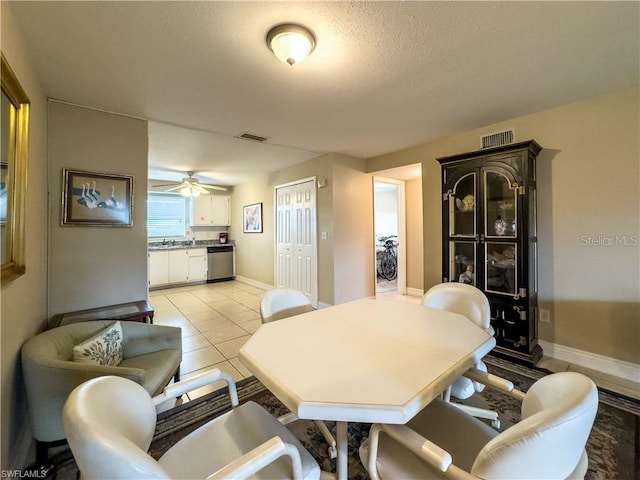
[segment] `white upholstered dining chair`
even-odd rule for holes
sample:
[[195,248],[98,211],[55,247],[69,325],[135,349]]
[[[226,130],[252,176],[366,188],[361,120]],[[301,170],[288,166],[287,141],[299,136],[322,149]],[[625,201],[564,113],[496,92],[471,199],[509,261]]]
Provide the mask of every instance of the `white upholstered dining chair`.
[[[130,380],[121,377],[107,376],[92,379],[74,389],[64,406],[63,421],[69,444],[83,478],[88,480],[97,479],[121,480],[146,479],[246,478],[267,479],[279,478],[316,479],[320,478],[320,469],[317,463],[288,429],[262,407],[251,401],[239,406],[235,384],[229,375],[214,369],[197,376],[168,386],[161,395],[152,399],[144,388]],[[232,410],[210,421],[177,442],[156,461],[147,453],[156,427],[156,405],[217,380],[226,380],[230,391]]]
[[[283,287],[279,287],[266,291],[262,296],[260,302],[260,312],[262,323],[266,323],[309,312],[313,311],[314,309],[307,296],[301,291],[294,289]],[[323,421],[318,420],[313,421],[329,445],[328,451],[331,458],[336,458],[337,454],[336,443],[335,439],[326,425]],[[280,417],[279,420],[286,425],[298,420],[298,416],[291,412]]]
[[260,311],[262,323],[266,323],[300,314],[309,312],[314,310],[307,296],[301,291],[284,287],[279,287],[265,292],[262,296],[260,302]]
[[[490,323],[490,306],[487,298],[482,291],[471,285],[460,283],[451,282],[436,285],[425,293],[422,300],[422,305],[463,315],[490,335],[495,335]],[[484,385],[478,382],[474,382],[466,377],[461,377],[452,384],[444,393],[444,401],[449,401],[451,396],[463,400],[484,389]],[[500,423],[497,412],[466,405],[455,403],[457,407],[463,409],[473,416],[490,420],[495,428],[500,428]],[[479,361],[474,367],[486,373],[487,369],[483,361]]]
[[598,407],[598,392],[593,382],[584,375],[574,372],[562,372],[548,375],[536,381],[525,395],[517,389],[503,392],[522,400],[521,420],[501,433],[480,420],[442,400],[436,399],[405,425],[373,425],[369,437],[360,448],[360,457],[372,479],[435,479],[439,478],[460,479],[583,479],[589,465],[585,448]]

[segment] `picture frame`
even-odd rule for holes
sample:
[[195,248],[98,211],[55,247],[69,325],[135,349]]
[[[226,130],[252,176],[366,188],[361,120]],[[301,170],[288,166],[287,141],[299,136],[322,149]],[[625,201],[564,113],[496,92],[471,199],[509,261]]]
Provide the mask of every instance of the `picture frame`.
[[263,233],[262,218],[262,203],[255,203],[243,207],[243,233]]
[[62,226],[94,226],[133,227],[133,175],[125,175],[67,169],[63,170]]

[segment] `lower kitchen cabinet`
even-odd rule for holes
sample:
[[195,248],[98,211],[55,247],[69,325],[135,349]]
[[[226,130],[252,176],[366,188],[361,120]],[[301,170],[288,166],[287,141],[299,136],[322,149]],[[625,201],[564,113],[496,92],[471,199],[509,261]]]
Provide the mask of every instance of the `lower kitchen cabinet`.
[[193,249],[187,250],[188,254],[188,259],[189,281],[205,281],[207,278],[207,251],[206,247],[201,249]]
[[199,281],[205,281],[207,276],[207,254],[205,248],[197,248],[195,249],[186,249],[151,251],[148,255],[148,275],[150,287]]
[[169,284],[169,251],[153,251],[148,253],[148,276],[149,286],[154,286]]
[[189,281],[189,266],[187,250],[181,250],[173,250],[169,251],[169,283],[183,283]]

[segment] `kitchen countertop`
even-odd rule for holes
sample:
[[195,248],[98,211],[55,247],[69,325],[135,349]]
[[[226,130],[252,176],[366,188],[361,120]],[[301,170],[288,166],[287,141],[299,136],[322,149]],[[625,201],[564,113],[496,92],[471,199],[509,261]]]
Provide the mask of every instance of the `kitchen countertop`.
[[176,243],[167,241],[165,245],[163,242],[150,242],[148,245],[148,251],[176,250],[181,249],[191,249],[213,247],[235,246],[235,241],[231,240],[224,244],[219,243],[217,240],[197,240],[194,245],[191,241],[174,242]]

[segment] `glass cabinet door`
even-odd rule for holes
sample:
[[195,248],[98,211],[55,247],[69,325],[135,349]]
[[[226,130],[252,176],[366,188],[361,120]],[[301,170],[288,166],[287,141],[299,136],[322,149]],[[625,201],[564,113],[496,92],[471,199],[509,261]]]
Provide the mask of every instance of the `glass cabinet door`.
[[476,206],[476,175],[474,171],[462,177],[455,185],[449,200],[449,235],[460,237],[474,237],[476,234],[476,222],[475,218]]
[[450,258],[449,261],[449,271],[451,276],[448,281],[464,283],[476,286],[476,244],[471,242],[453,241],[449,245]]
[[484,218],[484,231],[486,237],[510,237],[515,238],[517,233],[517,188],[512,188],[508,178],[501,173],[488,170],[484,172],[484,195],[485,199]]
[[515,296],[518,291],[517,278],[517,243],[493,242],[485,242],[485,290],[488,292],[501,293]]

